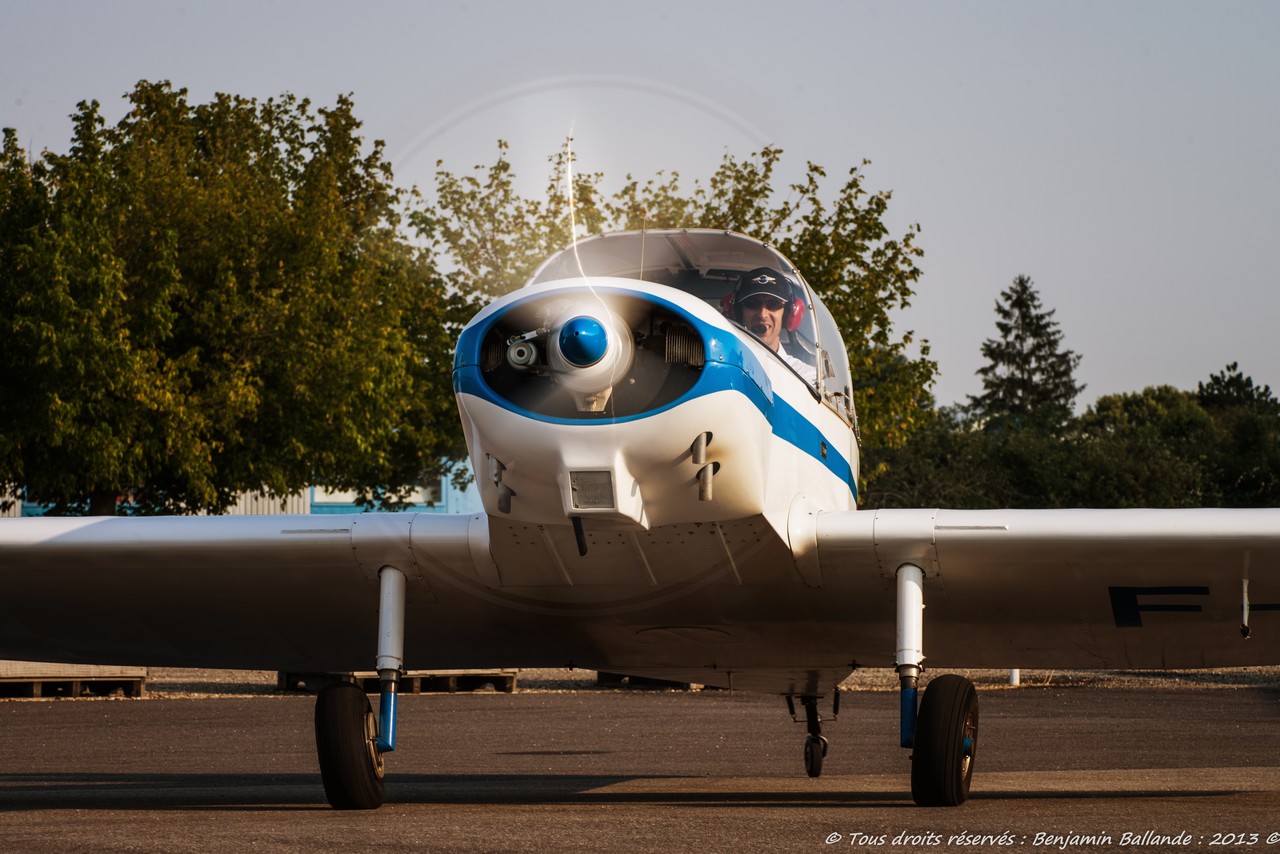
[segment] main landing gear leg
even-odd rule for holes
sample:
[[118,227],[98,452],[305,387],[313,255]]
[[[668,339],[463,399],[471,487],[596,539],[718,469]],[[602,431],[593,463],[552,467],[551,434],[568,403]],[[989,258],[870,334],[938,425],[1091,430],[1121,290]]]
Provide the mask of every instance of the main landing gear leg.
[[315,712],[315,729],[318,757],[327,800],[335,809],[374,809],[383,803],[385,794],[383,753],[394,751],[397,689],[403,662],[405,576],[400,570],[387,566],[380,570],[379,634],[377,668],[381,682],[380,713],[376,718],[362,686],[343,681],[328,686],[318,694]]
[[897,670],[900,679],[901,745],[912,750],[912,796],[920,806],[957,806],[968,798],[977,743],[978,709],[976,690],[969,680],[950,674],[937,677],[930,682],[917,709],[917,685],[923,659],[923,570],[911,564],[905,564],[898,569]]

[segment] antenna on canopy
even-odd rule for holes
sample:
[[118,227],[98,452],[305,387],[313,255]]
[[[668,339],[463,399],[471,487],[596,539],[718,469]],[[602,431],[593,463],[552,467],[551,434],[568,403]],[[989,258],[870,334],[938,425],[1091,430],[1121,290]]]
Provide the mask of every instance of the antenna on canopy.
[[641,248],[640,259],[640,279],[644,280],[645,253],[647,234],[647,227],[648,211],[646,206],[642,210]]
[[565,177],[566,181],[565,190],[569,209],[571,232],[571,244],[579,273],[583,278],[587,279],[578,251],[578,237],[576,227],[576,197],[574,192],[572,167],[573,161],[572,143],[573,139],[573,127],[571,123],[569,135],[565,144]]

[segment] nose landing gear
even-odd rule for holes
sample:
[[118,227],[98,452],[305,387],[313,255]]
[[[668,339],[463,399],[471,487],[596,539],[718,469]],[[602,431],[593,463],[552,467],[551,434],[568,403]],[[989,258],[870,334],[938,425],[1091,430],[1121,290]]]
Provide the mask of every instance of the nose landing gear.
[[[804,745],[804,766],[809,777],[816,778],[821,775],[824,759],[829,751],[829,742],[821,733],[821,725],[823,721],[816,706],[821,697],[802,694],[799,698],[804,711],[808,733]],[[793,720],[799,721],[795,708],[794,698],[788,694],[785,699]],[[836,690],[833,701],[832,720],[838,718],[840,693]]]
[[824,736],[812,734],[806,737],[804,749],[804,761],[806,772],[812,779],[821,776],[823,760],[829,750],[829,742]]

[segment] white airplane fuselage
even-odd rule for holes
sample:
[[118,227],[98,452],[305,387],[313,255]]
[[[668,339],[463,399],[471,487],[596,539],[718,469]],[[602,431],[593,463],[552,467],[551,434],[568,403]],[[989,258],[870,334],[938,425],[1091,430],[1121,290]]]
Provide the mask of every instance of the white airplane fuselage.
[[[812,545],[812,523],[818,512],[854,509],[858,452],[845,385],[833,398],[703,296],[648,280],[633,269],[628,277],[583,274],[538,282],[493,302],[472,320],[459,340],[454,386],[487,520],[488,549],[478,549],[477,571],[488,588],[484,597],[525,614],[551,616],[557,630],[585,632],[600,660],[583,664],[667,674],[680,671],[693,681],[733,683],[715,672],[767,668],[768,642],[754,643],[749,614],[754,614],[761,639],[778,633],[774,620],[794,621],[814,612],[806,605],[778,608],[781,599],[821,597],[818,565],[795,540]],[[579,382],[580,367],[556,353],[573,323],[588,326],[624,352],[608,371]],[[757,243],[731,234],[678,232],[672,240],[700,239],[718,247]],[[664,236],[609,235],[614,256]],[[720,291],[710,294],[717,301],[735,287],[726,270],[715,270]],[[811,682],[836,662],[815,660],[804,682]],[[805,290],[806,311],[825,312]],[[789,276],[799,277],[780,256],[774,256]],[[744,274],[759,257],[738,263]],[[694,263],[690,274],[706,273],[708,267]],[[839,379],[834,372],[822,379],[834,387]]]
[[[478,366],[462,364],[457,398],[486,513],[497,522],[566,526],[577,515],[589,530],[639,531],[666,526],[735,521],[763,516],[785,541],[788,515],[796,501],[806,501],[823,510],[853,509],[858,448],[850,425],[817,398],[809,386],[758,342],[693,297],[658,286],[620,280],[564,280],[502,298],[471,322],[482,329],[492,317],[536,299],[573,299],[583,312],[617,294],[633,294],[682,311],[713,334],[716,353],[702,369],[703,377],[678,401],[618,419],[587,412],[581,419],[544,416],[518,407],[478,388]],[[607,474],[604,500],[580,501],[574,483],[584,473]],[[709,463],[714,466],[710,497],[700,497],[699,469]],[[703,461],[694,461],[698,436],[710,436]],[[499,483],[514,493],[509,508],[502,510]],[[495,474],[495,461],[501,468],[501,481]]]

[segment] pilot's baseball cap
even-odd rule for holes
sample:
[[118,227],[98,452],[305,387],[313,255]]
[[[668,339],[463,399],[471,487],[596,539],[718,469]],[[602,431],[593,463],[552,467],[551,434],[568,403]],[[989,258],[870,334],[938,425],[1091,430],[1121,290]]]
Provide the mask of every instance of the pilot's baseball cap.
[[793,298],[793,286],[790,280],[770,268],[761,267],[744,274],[740,280],[735,299],[740,302],[756,295],[768,295],[789,303]]

